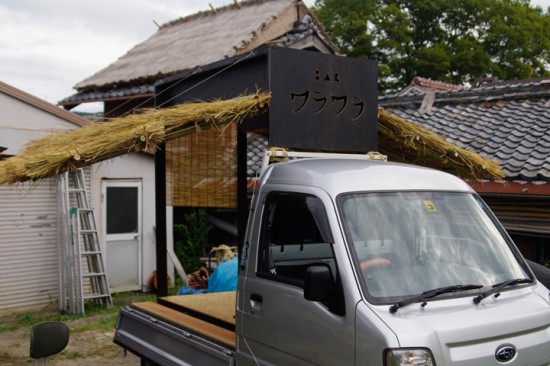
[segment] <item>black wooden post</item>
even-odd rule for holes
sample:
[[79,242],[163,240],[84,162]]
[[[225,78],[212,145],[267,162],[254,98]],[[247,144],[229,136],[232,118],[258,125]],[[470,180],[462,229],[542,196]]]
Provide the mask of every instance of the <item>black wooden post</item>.
[[166,215],[166,155],[165,144],[162,144],[160,148],[155,155],[155,204],[156,226],[156,256],[157,290],[157,297],[162,296],[167,296],[168,292],[167,277],[167,238],[166,234],[167,230]]
[[237,202],[238,232],[239,254],[241,253],[240,249],[244,241],[247,222],[249,211],[248,213],[247,182],[247,134],[245,130],[239,127],[237,130]]

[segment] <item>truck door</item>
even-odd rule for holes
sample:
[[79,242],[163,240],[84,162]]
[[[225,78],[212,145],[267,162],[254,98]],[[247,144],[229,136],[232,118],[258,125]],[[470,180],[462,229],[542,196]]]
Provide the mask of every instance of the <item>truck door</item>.
[[[257,236],[258,242],[248,244],[257,246],[256,263],[249,263],[248,275],[244,281],[244,288],[238,289],[242,300],[239,311],[242,328],[238,329],[239,365],[312,365],[352,365],[354,361],[354,311],[345,311],[344,296],[338,272],[338,264],[335,259],[332,236],[329,226],[326,211],[320,198],[312,195],[280,192],[268,194],[261,217],[261,227]],[[319,268],[326,267],[330,269],[330,285],[333,295],[329,301],[312,301],[304,299],[304,288],[307,269],[312,266]]]

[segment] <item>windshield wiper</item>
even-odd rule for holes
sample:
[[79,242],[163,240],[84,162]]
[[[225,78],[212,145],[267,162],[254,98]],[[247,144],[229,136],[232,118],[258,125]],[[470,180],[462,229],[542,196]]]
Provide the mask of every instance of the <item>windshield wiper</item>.
[[519,285],[517,284],[533,283],[534,281],[529,278],[517,278],[515,279],[509,280],[498,283],[492,286],[492,288],[486,291],[481,293],[475,297],[474,297],[473,301],[476,305],[480,303],[483,299],[495,293],[497,297],[500,295],[500,291],[504,288],[508,286]]
[[442,294],[469,290],[482,288],[484,285],[472,284],[467,284],[465,285],[455,285],[443,287],[438,288],[422,292],[421,294],[411,297],[396,303],[391,306],[389,310],[392,314],[396,313],[399,308],[403,307],[416,302],[423,301],[422,307],[424,307],[427,303],[424,301],[433,298]]

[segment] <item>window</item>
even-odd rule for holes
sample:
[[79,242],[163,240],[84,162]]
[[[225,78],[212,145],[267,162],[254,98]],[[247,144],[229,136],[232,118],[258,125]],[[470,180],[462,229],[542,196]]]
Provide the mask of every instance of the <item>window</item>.
[[106,193],[107,197],[106,213],[107,221],[106,219],[107,234],[134,233],[138,232],[138,187],[107,187]]
[[[520,264],[518,252],[499,226],[494,222],[488,209],[477,196],[466,193],[440,192],[375,192],[340,195],[338,202],[348,240],[358,262],[356,267],[361,270],[366,292],[373,303],[381,304],[395,302],[439,287],[474,284],[488,286],[511,279],[529,277],[529,271]],[[472,295],[461,291],[460,296]]]
[[318,198],[308,195],[275,193],[268,196],[264,209],[261,240],[261,251],[258,276],[291,284],[296,286],[303,287],[306,269],[313,264],[324,264],[330,267],[333,277],[336,272],[336,266],[332,249],[332,238],[329,228],[327,216],[322,203]]

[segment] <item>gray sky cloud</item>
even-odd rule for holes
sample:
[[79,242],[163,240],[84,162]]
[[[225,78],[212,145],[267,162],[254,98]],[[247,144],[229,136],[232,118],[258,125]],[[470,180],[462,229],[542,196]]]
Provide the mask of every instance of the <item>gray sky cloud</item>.
[[3,0],[0,4],[0,80],[54,104],[66,97],[74,93],[73,85],[112,63],[135,45],[151,36],[158,29],[154,22],[160,25],[172,20],[203,10],[210,10],[209,3],[216,7],[231,4],[233,0],[215,0],[201,1],[179,0],[104,0],[86,1],[64,0]]

